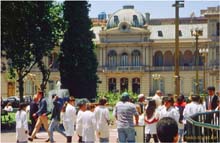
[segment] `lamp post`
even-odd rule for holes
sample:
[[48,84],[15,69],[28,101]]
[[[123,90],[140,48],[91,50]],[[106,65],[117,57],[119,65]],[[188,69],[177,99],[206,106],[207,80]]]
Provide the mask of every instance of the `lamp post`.
[[[156,90],[158,90],[158,82],[160,79],[161,77],[160,74],[152,74],[153,82],[156,81],[156,88],[153,86],[153,91],[155,93]],[[154,85],[154,84],[153,85]]]
[[199,36],[202,36],[203,34],[203,30],[198,28],[194,28],[196,29],[191,29],[191,36],[194,36],[196,41],[196,53],[195,57],[196,61],[196,94],[199,95],[199,86],[198,71],[198,65],[199,55],[198,44],[198,40]]
[[171,6],[175,7],[175,18],[176,16],[175,23],[175,77],[178,77],[176,78],[175,79],[175,93],[176,95],[180,95],[180,80],[179,76],[180,78],[179,73],[179,9],[180,7],[184,7],[184,4],[181,2],[185,2],[182,0],[177,0],[174,2],[176,3]]
[[200,50],[199,48],[199,53],[202,55],[203,59],[203,90],[205,94],[206,88],[206,66],[207,62],[208,48],[201,48]]

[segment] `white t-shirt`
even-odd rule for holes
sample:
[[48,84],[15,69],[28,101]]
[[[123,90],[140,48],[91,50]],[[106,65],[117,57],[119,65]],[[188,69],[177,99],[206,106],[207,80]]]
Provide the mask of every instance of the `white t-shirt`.
[[200,103],[194,102],[192,100],[192,102],[186,105],[183,112],[183,116],[186,117],[187,117],[199,112],[205,112],[205,107],[204,109],[203,105],[199,104]]

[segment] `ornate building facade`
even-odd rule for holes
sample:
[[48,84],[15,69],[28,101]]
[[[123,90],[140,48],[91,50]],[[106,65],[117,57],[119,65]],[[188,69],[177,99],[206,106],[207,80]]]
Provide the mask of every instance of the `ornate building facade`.
[[[136,93],[143,93],[147,96],[153,95],[156,90],[160,89],[165,93],[174,93],[175,89],[174,82],[174,73],[175,31],[175,19],[165,18],[167,19],[150,19],[150,14],[148,13],[143,14],[139,12],[132,6],[124,6],[123,8],[110,15],[108,19],[92,19],[93,23],[93,27],[92,29],[95,35],[96,52],[99,65],[97,73],[99,77],[98,92],[122,92],[126,90]],[[181,87],[180,92],[186,95],[195,91],[195,82],[196,76],[195,69],[195,37],[191,36],[191,29],[196,28],[201,28],[203,31],[203,35],[199,37],[198,43],[200,49],[208,49],[205,62],[202,53],[199,57],[199,82],[200,91],[202,92],[204,83],[207,85],[214,85],[218,91],[220,89],[219,70],[219,25],[220,7],[211,7],[201,11],[201,16],[192,18],[180,18],[179,34],[180,36],[180,80]],[[4,97],[18,95],[18,90],[16,81],[12,79],[9,79],[7,70],[10,63],[2,55],[1,60],[1,96]],[[37,67],[35,67],[25,79],[24,88],[24,95],[33,96],[36,92],[37,88],[40,84],[42,76]],[[58,56],[59,51],[59,47],[56,47],[49,57],[45,57],[45,62],[49,65],[54,62],[50,78],[47,87],[47,91],[54,89],[58,80],[60,80],[60,74],[58,70],[58,66],[55,62]],[[205,70],[205,82],[204,81],[204,66]]]
[[[99,26],[93,27],[94,33],[96,34],[97,56],[99,63],[98,73],[101,83],[99,86],[99,92],[113,92],[117,91],[122,92],[126,90],[131,91],[138,94],[143,93],[148,96],[154,94],[157,89],[161,90],[165,93],[175,93],[174,79],[175,80],[174,76],[175,34],[175,19],[150,19],[150,14],[148,13],[142,14],[136,10],[135,10],[133,6],[124,6],[123,8],[113,13],[107,21],[106,25],[101,27]],[[195,91],[196,68],[195,61],[195,38],[191,34],[191,29],[198,28],[202,29],[203,33],[198,39],[200,52],[201,51],[209,49],[206,56],[207,60],[205,62],[202,54],[199,55],[199,84],[200,92],[203,92],[204,85],[214,85],[219,91],[219,16],[220,14],[219,7],[213,7],[206,10],[201,10],[201,17],[185,18],[180,19],[179,33],[180,37],[180,51],[179,55],[180,61],[180,92],[186,95]],[[204,83],[204,66],[205,68],[205,76],[207,80]]]

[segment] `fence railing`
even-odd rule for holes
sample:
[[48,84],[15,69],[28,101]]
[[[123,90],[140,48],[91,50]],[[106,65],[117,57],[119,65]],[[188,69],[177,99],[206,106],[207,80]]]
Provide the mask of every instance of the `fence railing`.
[[209,111],[211,112],[207,112],[197,113],[191,116],[186,118],[187,124],[186,122],[185,131],[184,140],[188,142],[218,142],[220,139],[220,111]]

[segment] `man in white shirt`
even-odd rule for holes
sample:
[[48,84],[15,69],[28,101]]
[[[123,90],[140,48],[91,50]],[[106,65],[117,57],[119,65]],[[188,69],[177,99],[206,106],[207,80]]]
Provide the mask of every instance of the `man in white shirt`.
[[161,100],[162,94],[161,90],[157,90],[155,94],[152,99],[156,101],[157,108],[158,107],[161,105],[162,99]]
[[109,112],[108,108],[106,107],[105,106],[107,102],[107,99],[105,98],[101,98],[99,101],[99,106],[95,108],[95,115],[97,123],[97,131],[100,141],[100,143],[108,143],[109,141],[109,129],[108,125],[110,121]]

